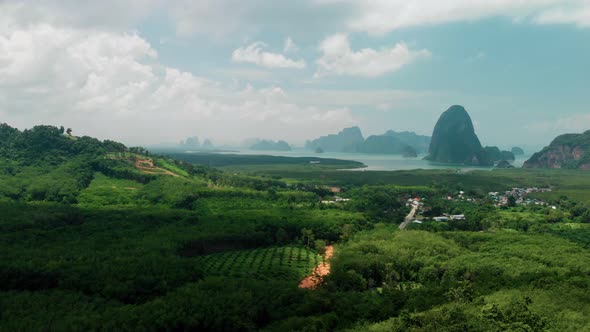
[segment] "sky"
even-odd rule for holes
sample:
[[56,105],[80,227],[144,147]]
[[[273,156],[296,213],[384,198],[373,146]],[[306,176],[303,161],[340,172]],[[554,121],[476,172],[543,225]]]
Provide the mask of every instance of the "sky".
[[134,146],[178,141],[191,136],[210,139],[216,144],[236,144],[248,138],[283,139],[295,145],[357,124],[366,136],[392,130],[430,135],[439,115],[453,104],[463,105],[472,116],[478,136],[484,145],[545,147],[558,134],[590,130],[590,0],[311,0],[289,1],[265,0],[130,0],[126,1],[32,0],[26,1],[0,0],[0,121],[22,129],[41,124],[70,126],[75,134],[114,139]]

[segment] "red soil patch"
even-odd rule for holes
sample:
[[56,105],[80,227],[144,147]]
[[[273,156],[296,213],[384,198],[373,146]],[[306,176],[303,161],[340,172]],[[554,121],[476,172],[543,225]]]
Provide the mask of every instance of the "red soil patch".
[[172,172],[159,167],[155,167],[151,159],[137,159],[135,163],[135,167],[140,170],[141,170],[145,173],[152,174],[163,174],[170,175],[176,177],[180,176]]
[[331,244],[330,246],[326,246],[325,251],[325,262],[320,264],[313,270],[312,274],[302,280],[299,285],[299,288],[306,289],[315,289],[322,281],[324,277],[330,274],[330,269],[331,267],[329,261],[333,255],[334,251],[334,248]]

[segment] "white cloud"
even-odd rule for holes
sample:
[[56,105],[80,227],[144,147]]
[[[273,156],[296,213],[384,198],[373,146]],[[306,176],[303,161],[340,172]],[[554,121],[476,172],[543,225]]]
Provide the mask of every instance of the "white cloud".
[[269,52],[262,50],[266,45],[260,42],[256,42],[246,47],[239,48],[233,51],[232,55],[232,59],[234,62],[251,63],[268,68],[286,68],[303,69],[306,65],[305,61],[300,59],[296,60],[288,58],[282,54]]
[[333,131],[356,122],[350,110],[342,107],[310,106],[297,103],[287,92],[276,86],[264,89],[228,85],[158,64],[156,52],[146,40],[134,33],[102,32],[91,29],[64,28],[41,24],[6,32],[0,31],[0,120],[21,127],[29,127],[34,124],[51,124],[72,127],[78,135],[88,135],[121,140],[135,144],[144,144],[179,140],[190,135],[214,138],[217,142],[248,137],[275,137],[295,142],[301,142],[310,137]]
[[353,0],[315,0],[320,4],[352,6],[358,14],[348,20],[348,26],[355,31],[363,31],[375,34],[383,34],[402,28],[425,25],[430,25],[463,21],[474,21],[486,18],[500,16],[522,21],[530,21],[538,23],[560,23],[575,24],[579,26],[590,26],[590,1],[586,0],[449,0]]
[[297,46],[291,38],[292,37],[288,37],[285,41],[283,51],[285,53],[295,52],[299,50]]
[[352,50],[347,36],[343,34],[338,34],[326,38],[320,45],[320,50],[323,54],[321,58],[317,60],[318,68],[316,76],[337,75],[359,76],[366,77],[375,77],[396,71],[420,58],[430,56],[430,52],[425,49],[416,51],[410,50],[406,44],[402,42],[397,44],[391,48],[378,50],[367,48],[356,51]]
[[[0,86],[4,92],[11,96],[10,101],[19,102],[19,95],[25,104],[34,103],[36,99],[48,98],[49,103],[66,103],[79,110],[97,107],[98,103],[117,109],[126,109],[125,105],[154,79],[152,67],[142,63],[142,60],[157,57],[156,53],[147,42],[135,34],[119,34],[100,32],[86,32],[72,29],[58,28],[47,25],[40,25],[0,34]],[[27,95],[34,91],[35,97],[27,102]]]
[[[168,17],[180,36],[191,36],[195,34],[216,38],[237,34],[247,35],[270,29],[296,37],[332,31],[342,31],[346,25],[350,30],[381,34],[407,27],[465,21],[472,21],[499,16],[521,21],[542,24],[572,24],[582,27],[590,27],[590,1],[586,0],[370,0],[305,0],[293,2],[287,1],[257,0],[244,1],[232,0],[178,0],[174,1],[154,0],[130,0],[124,1],[110,0],[94,1],[58,0],[30,1],[22,0],[0,0],[0,29],[15,23],[25,25],[45,23],[55,26],[95,27],[111,30],[128,29],[154,15],[164,15]],[[305,19],[305,28],[300,26]]]
[[590,27],[590,1],[587,1],[585,6],[574,7],[564,8],[555,8],[544,12],[540,14],[535,18],[535,22],[541,24],[574,24],[580,27]]

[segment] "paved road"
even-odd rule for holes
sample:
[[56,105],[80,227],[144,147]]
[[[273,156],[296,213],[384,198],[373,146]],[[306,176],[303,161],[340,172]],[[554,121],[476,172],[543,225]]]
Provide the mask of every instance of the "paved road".
[[418,206],[413,206],[411,211],[410,212],[405,218],[404,222],[401,223],[399,227],[400,230],[404,230],[407,226],[414,218],[417,211]]

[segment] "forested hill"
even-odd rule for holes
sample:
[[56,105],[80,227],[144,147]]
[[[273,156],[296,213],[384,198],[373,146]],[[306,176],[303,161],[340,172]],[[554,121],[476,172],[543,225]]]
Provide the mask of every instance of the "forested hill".
[[83,155],[87,158],[99,157],[108,152],[113,152],[126,151],[127,149],[123,144],[112,141],[101,141],[87,136],[81,137],[76,137],[66,133],[63,127],[59,128],[51,126],[36,126],[31,129],[21,131],[6,124],[0,124],[0,155],[5,159],[9,159],[22,165],[49,165],[56,166],[74,157]]
[[[76,203],[80,191],[89,186],[97,171],[112,177],[146,183],[156,178],[158,174],[175,174],[174,171],[184,174],[204,172],[189,164],[184,164],[170,160],[159,160],[151,158],[148,151],[139,147],[128,148],[124,144],[109,140],[102,141],[91,137],[78,137],[71,135],[71,130],[43,125],[21,131],[6,124],[0,124],[0,199],[5,198],[24,201],[45,201],[67,203]],[[171,170],[167,170],[157,163],[167,164]]]
[[[319,264],[326,241],[334,242],[368,226],[367,217],[357,210],[329,209],[318,203],[321,196],[333,196],[329,187],[285,182],[272,177],[240,175],[150,154],[140,148],[129,148],[120,143],[70,135],[66,129],[40,125],[22,132],[3,123],[0,127],[0,331],[36,331],[45,330],[68,331],[256,331],[283,320],[289,327],[292,316],[301,319],[316,313],[305,309],[305,293],[296,286]],[[394,216],[405,214],[400,202],[396,202]],[[287,326],[277,330],[294,330]],[[306,167],[316,167],[306,161]]]

